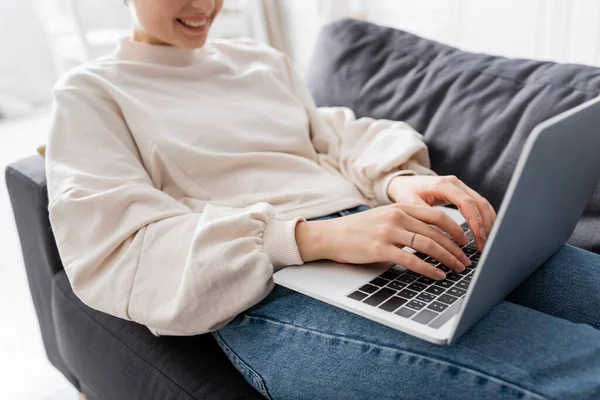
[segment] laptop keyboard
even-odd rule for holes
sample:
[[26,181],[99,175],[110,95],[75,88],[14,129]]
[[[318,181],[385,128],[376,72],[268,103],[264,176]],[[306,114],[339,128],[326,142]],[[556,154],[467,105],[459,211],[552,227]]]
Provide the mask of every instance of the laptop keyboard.
[[[436,260],[420,252],[415,253],[416,256],[440,269],[446,273],[446,279],[438,281],[426,277],[410,270],[399,272],[392,270],[386,271],[347,296],[350,298],[412,320],[425,325],[433,323],[437,316],[466,294],[480,258],[480,253],[476,248],[472,233],[466,223],[460,225],[471,240],[467,245],[461,247],[473,264],[460,273],[454,272]],[[452,239],[449,234],[444,234]]]

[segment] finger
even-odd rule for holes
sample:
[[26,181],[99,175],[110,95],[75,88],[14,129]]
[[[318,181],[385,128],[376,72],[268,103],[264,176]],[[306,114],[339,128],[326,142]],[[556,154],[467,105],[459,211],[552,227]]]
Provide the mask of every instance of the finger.
[[460,225],[446,213],[441,210],[427,206],[428,207],[419,207],[403,206],[403,210],[408,214],[416,219],[429,224],[434,225],[451,235],[458,243],[465,245],[470,242],[470,238],[465,233]]
[[494,220],[495,222],[497,218],[497,214],[495,210],[491,204],[489,204],[489,207],[493,216]]
[[[461,272],[465,270],[465,265],[461,260],[462,257],[458,258],[445,248],[436,240],[424,234],[416,232],[417,234],[414,239],[411,248],[427,255],[443,264],[456,272]],[[458,252],[463,252],[459,248]]]
[[387,251],[386,258],[395,263],[422,275],[437,280],[442,280],[446,278],[446,274],[442,271],[434,266],[420,259],[413,254],[403,250],[401,248],[394,246],[389,246]]
[[481,215],[483,217],[486,234],[487,237],[491,231],[493,224],[495,220],[495,214],[493,211],[493,209],[487,200],[477,192],[471,188],[463,182],[459,180],[458,185],[464,189],[470,196],[474,198],[476,202]]
[[440,187],[439,192],[437,195],[446,197],[452,203],[456,205],[461,213],[465,218],[474,236],[477,247],[479,251],[483,251],[483,246],[486,238],[484,222],[475,200],[462,189],[449,182]]
[[[471,262],[464,252],[453,241],[438,230],[418,219],[414,219],[406,224],[406,230],[417,233],[418,235],[413,242],[413,246],[409,247],[429,255],[433,258],[441,262],[456,272],[463,272],[466,266],[470,266]],[[420,236],[426,237],[434,241],[439,247],[435,246],[435,250],[440,250],[435,254],[419,250],[415,247],[415,243]],[[418,244],[422,244],[421,240]]]
[[397,203],[400,204],[404,205],[423,206],[429,206],[429,205],[426,201],[421,198],[417,196],[410,201],[410,203]]
[[[394,236],[390,238],[393,244],[395,244],[401,247],[406,246],[425,254],[447,266],[447,267],[458,272],[463,272],[465,265],[451,253],[433,239],[423,234],[402,229],[399,229]],[[423,227],[428,225],[418,221]],[[426,229],[416,229],[423,231]]]

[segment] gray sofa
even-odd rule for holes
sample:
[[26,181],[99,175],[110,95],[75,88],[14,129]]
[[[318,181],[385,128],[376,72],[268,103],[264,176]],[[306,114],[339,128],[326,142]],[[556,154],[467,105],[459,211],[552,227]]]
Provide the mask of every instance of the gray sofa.
[[[564,65],[526,60],[514,60],[465,52],[397,30],[354,20],[342,20],[327,26],[320,35],[307,78],[308,85],[319,106],[349,106],[359,115],[406,121],[423,134],[430,150],[434,170],[440,174],[455,174],[484,195],[498,209],[525,139],[537,123],[599,95],[600,91],[600,69],[578,65]],[[192,337],[155,337],[143,326],[96,311],[84,305],[73,293],[61,264],[48,221],[44,159],[36,155],[11,164],[6,170],[6,180],[20,237],[29,282],[48,358],[89,400],[174,399],[257,399],[262,398],[229,363],[209,334]],[[600,253],[600,186],[589,204],[569,243]]]

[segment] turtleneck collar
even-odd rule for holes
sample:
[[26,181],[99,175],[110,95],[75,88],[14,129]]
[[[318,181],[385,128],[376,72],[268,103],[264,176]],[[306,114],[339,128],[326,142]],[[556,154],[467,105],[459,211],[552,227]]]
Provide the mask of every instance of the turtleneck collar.
[[131,37],[126,36],[119,39],[118,46],[115,52],[118,59],[129,61],[144,62],[172,66],[187,66],[195,64],[200,61],[209,50],[207,49],[208,43],[201,48],[191,50],[179,48],[174,46],[150,44],[133,40]]

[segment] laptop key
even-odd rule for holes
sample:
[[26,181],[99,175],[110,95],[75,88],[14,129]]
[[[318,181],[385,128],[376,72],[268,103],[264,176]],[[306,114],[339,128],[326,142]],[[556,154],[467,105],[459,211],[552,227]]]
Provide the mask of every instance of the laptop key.
[[425,302],[428,303],[432,301],[436,298],[436,296],[432,294],[424,292],[422,292],[415,298],[417,299]]
[[465,247],[475,250],[477,250],[477,248],[476,244],[474,240],[471,240],[468,244],[463,247]]
[[459,297],[463,296],[466,292],[467,291],[456,287],[452,287],[445,293],[455,296]]
[[428,323],[435,318],[439,314],[430,310],[426,309],[424,309],[411,320],[424,324]]
[[444,265],[441,264],[436,267],[446,273],[448,273],[452,271],[451,269]]
[[469,273],[468,275],[464,277],[462,281],[470,282],[472,280],[473,274],[474,273]]
[[408,274],[404,274],[395,279],[398,281],[403,282],[409,284],[418,279],[416,278],[418,277],[407,275]]
[[379,289],[377,286],[375,286],[368,284],[366,284],[358,290],[366,293],[371,294],[375,292]]
[[429,259],[425,259],[424,261],[430,264],[435,265],[439,264],[440,262],[438,260],[431,258],[427,258]]
[[398,296],[399,296],[403,297],[407,299],[411,299],[417,295],[417,294],[418,293],[411,290],[405,289],[398,292]]
[[381,278],[379,277],[378,277],[369,282],[369,283],[376,286],[381,287],[385,286],[389,281]]
[[356,291],[347,296],[349,297],[349,298],[360,301],[366,297],[369,296],[367,295],[369,294],[358,291]]
[[409,309],[405,307],[404,307],[402,308],[401,308],[397,311],[394,313],[402,317],[409,318],[417,312],[414,310]]
[[422,275],[418,273],[411,270],[407,270],[409,271],[406,271],[405,275],[417,277],[417,278],[421,276]]
[[395,290],[401,290],[407,286],[407,285],[408,284],[397,281],[392,281],[386,286]]
[[379,305],[380,304],[396,293],[396,292],[397,291],[386,288],[382,288],[377,292],[369,297],[365,300],[363,302],[370,305],[375,306]]
[[422,291],[422,290],[426,289],[427,286],[423,284],[416,282],[415,282],[408,286],[408,289],[414,290],[418,292]]
[[473,254],[477,253],[477,250],[473,249],[469,247],[465,247],[462,249],[464,253],[468,256],[475,255]]
[[440,303],[442,302],[435,301],[427,306],[427,308],[432,310],[434,311],[441,312],[445,310],[448,306],[448,304]]
[[436,285],[432,285],[425,290],[425,291],[430,293],[434,295],[439,295],[441,294],[446,290]]
[[382,309],[386,311],[392,312],[401,306],[405,304],[408,300],[395,296],[393,296],[385,302],[381,304],[378,308]]
[[462,277],[462,276],[454,272],[453,272],[446,274],[446,279],[450,280],[455,282],[460,280]]
[[465,270],[462,270],[464,271],[458,273],[461,277],[461,278],[465,276],[466,275],[471,272],[471,271],[465,268]]
[[419,259],[423,260],[428,257],[428,255],[420,252],[417,252],[413,254],[419,258]]
[[379,276],[390,280],[394,280],[397,276],[398,278],[398,274],[394,272],[390,271],[385,271]]
[[458,298],[447,294],[443,294],[437,299],[441,302],[445,303],[449,305],[455,302]]
[[441,281],[437,281],[436,280],[435,285],[445,288],[448,288],[452,286],[454,283],[454,282],[447,280],[443,280]]
[[413,300],[407,304],[406,307],[417,310],[419,310],[426,306],[426,303],[417,300]]
[[461,278],[463,277],[473,270],[471,267],[471,269],[467,268],[466,267],[463,271],[458,273],[461,277]]
[[462,280],[456,284],[455,283],[455,287],[462,288],[460,289],[467,290],[470,284],[470,281],[467,281],[463,279],[464,280]]
[[428,278],[424,276],[423,276],[416,281],[424,284],[426,285],[429,285],[435,282],[435,280]]

